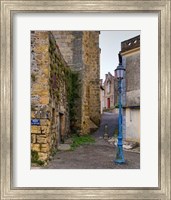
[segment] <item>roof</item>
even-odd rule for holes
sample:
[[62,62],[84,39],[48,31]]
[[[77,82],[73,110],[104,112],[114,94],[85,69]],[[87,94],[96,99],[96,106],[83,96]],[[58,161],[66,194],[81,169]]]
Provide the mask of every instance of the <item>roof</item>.
[[136,48],[140,47],[140,35],[137,36],[132,38],[131,38],[122,42],[121,43],[121,52],[123,52]]
[[107,75],[106,73],[106,77],[104,83],[109,80],[111,81],[111,80],[115,78],[109,71]]

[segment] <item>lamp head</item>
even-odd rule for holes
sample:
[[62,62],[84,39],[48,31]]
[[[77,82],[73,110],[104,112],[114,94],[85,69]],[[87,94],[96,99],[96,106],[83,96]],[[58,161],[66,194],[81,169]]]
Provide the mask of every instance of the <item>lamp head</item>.
[[123,79],[125,75],[125,69],[121,63],[120,62],[118,66],[115,70],[115,76],[119,79]]

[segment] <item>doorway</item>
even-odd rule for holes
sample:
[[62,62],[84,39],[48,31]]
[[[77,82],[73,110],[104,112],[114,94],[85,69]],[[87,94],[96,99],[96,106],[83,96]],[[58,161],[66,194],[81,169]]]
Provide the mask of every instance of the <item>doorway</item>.
[[64,115],[63,113],[59,113],[59,131],[58,144],[64,143],[64,132],[65,128]]
[[107,98],[107,108],[110,108],[110,98]]

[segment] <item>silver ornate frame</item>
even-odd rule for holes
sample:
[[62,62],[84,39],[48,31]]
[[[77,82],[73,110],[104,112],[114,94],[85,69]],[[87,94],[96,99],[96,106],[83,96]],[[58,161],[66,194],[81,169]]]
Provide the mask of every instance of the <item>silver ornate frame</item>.
[[[171,32],[170,28],[171,22],[171,4],[170,0],[150,0],[146,1],[142,0],[123,1],[107,0],[99,0],[90,1],[78,0],[64,1],[60,0],[52,1],[34,1],[30,0],[20,1],[21,0],[12,1],[1,0],[1,80],[0,78],[1,86],[0,108],[1,120],[1,135],[0,139],[1,149],[1,199],[66,199],[131,199],[152,199],[171,200],[171,194],[171,135],[170,137],[171,129],[170,123],[171,119],[171,81],[170,77],[171,73],[171,46],[170,37]],[[154,12],[158,13],[159,25],[159,128],[159,187],[157,188],[57,188],[14,188],[12,184],[12,141],[13,137],[12,132],[12,126],[13,122],[12,117],[13,110],[12,99],[13,94],[12,87],[12,29],[11,27],[13,14],[17,12],[36,12],[41,12],[55,11],[62,12],[70,11],[75,12],[124,12]]]

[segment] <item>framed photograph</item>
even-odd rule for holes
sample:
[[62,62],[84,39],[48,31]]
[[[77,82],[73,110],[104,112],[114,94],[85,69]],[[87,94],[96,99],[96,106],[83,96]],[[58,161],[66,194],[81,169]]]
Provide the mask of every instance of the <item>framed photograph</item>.
[[1,1],[1,141],[1,199],[140,199],[171,199],[170,148],[171,141],[170,134],[170,118],[171,114],[170,83],[171,68],[170,49],[170,27],[171,19],[170,15],[171,5],[169,0],[157,1],[65,1]]

